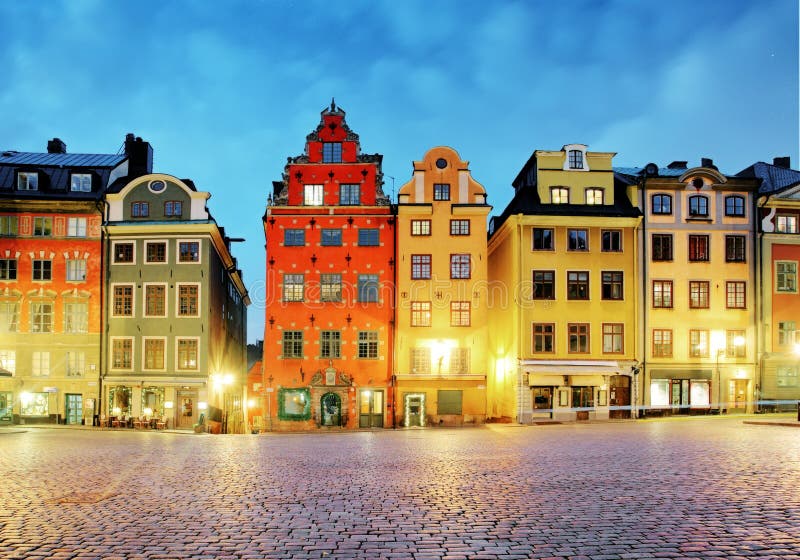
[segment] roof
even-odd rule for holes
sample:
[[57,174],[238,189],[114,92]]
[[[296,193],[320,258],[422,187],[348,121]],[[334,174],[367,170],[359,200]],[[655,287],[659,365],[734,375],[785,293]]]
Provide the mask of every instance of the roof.
[[0,164],[42,166],[96,167],[114,167],[128,158],[126,154],[91,154],[45,153],[18,152],[12,150],[0,152]]
[[800,171],[774,165],[763,162],[757,162],[736,174],[737,177],[750,178],[758,178],[763,181],[758,193],[763,194],[772,193],[800,182]]
[[[658,167],[658,176],[665,177],[678,177],[686,173],[687,169],[685,168],[680,168]],[[644,171],[644,167],[613,167],[613,171],[623,175],[634,176],[638,176],[642,175]]]

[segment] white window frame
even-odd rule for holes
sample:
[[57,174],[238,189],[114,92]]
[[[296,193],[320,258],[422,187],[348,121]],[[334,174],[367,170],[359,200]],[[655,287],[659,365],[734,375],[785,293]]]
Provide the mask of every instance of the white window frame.
[[87,237],[87,217],[68,217],[67,222],[67,237],[72,237],[83,238]]
[[[160,265],[169,264],[169,244],[168,240],[164,239],[154,239],[152,240],[145,240],[144,245],[143,260],[144,264],[153,264]],[[148,246],[157,244],[163,244],[165,249],[165,261],[154,261],[148,260]]]
[[14,350],[0,349],[0,367],[11,373],[12,375],[16,375],[16,351]]
[[[176,371],[200,371],[200,362],[201,352],[200,337],[178,336],[180,337],[175,337],[175,347],[174,351],[175,367]],[[179,355],[180,341],[183,340],[195,340],[197,343],[197,349],[196,368],[180,368]]]
[[[163,318],[168,316],[168,284],[159,282],[149,282],[147,283],[143,283],[142,288],[142,317],[149,318]],[[147,288],[151,286],[162,286],[164,289],[164,311],[162,315],[148,314],[147,311]]]
[[[109,338],[109,350],[108,354],[109,364],[109,370],[116,371],[133,371],[135,363],[134,357],[135,355],[135,338],[126,336],[113,336]],[[128,368],[114,366],[114,342],[118,340],[131,340],[130,361],[130,367]]]
[[50,369],[50,351],[32,351],[31,374],[32,377],[49,377],[51,372]]
[[75,282],[80,283],[86,281],[87,271],[87,259],[77,258],[79,259],[66,259],[65,276],[67,282]]
[[303,206],[324,206],[324,191],[323,184],[305,184],[303,187]]
[[[88,333],[89,317],[89,303],[88,299],[83,299],[69,298],[64,300],[63,305],[63,319],[64,325],[63,329],[65,334],[84,334]],[[85,313],[82,313],[81,321],[74,321],[74,311],[68,310],[67,306],[72,306],[74,305],[81,305],[85,306]],[[72,326],[73,325],[72,329],[67,329],[68,321],[68,317],[73,316]],[[75,325],[79,325],[80,328],[75,329]]]
[[[202,239],[190,239],[177,239],[175,247],[176,255],[176,264],[183,265],[197,265],[202,263]],[[197,260],[191,261],[181,261],[180,244],[182,243],[197,243]]]
[[65,358],[65,375],[68,377],[81,377],[85,376],[86,370],[86,354],[82,351],[71,351],[66,351]]
[[[188,318],[197,318],[201,316],[202,302],[202,284],[197,282],[175,282],[175,311],[174,316],[179,319]],[[197,286],[197,313],[193,315],[186,315],[180,314],[180,286]]]
[[[166,371],[168,362],[168,350],[167,337],[151,336],[142,337],[141,362],[143,371]],[[146,349],[148,340],[161,340],[163,343],[163,357],[162,355],[163,364],[163,368],[148,368],[147,365]]]
[[[116,241],[112,241],[112,256],[111,260],[113,265],[120,266],[131,266],[136,264],[136,260],[137,246],[136,240],[118,240]],[[121,262],[117,261],[117,253],[116,249],[118,245],[133,245],[132,256],[132,262]]]
[[70,179],[70,188],[71,192],[91,192],[91,178],[92,178],[91,174],[85,173],[72,173]]
[[[566,171],[589,172],[589,168],[586,151],[586,145],[580,144],[570,144],[563,146],[562,150],[565,156],[564,159],[563,170]],[[570,164],[570,151],[576,151],[581,153],[582,167],[572,167]]]
[[17,178],[17,190],[24,191],[38,191],[38,172],[23,171],[19,171]]

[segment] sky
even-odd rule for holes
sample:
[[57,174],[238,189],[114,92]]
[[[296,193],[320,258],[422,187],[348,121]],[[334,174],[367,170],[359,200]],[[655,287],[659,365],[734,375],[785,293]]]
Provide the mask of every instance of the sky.
[[45,152],[47,139],[61,137],[70,153],[117,153],[129,131],[153,144],[154,171],[192,179],[200,190],[211,192],[208,208],[229,236],[247,239],[233,246],[253,303],[248,309],[248,341],[263,338],[265,258],[262,219],[272,181],[280,179],[287,157],[302,154],[307,137],[332,99],[347,112],[348,126],[360,135],[362,152],[384,154],[385,193],[394,193],[411,178],[412,162],[436,145],[452,146],[469,163],[473,177],[485,186],[496,214],[512,199],[511,182],[535,149],[557,150],[567,143],[586,143],[591,151],[615,151],[614,166],[664,165],[679,159],[698,166],[701,157],[711,157],[723,173],[733,174],[756,162],[789,155],[798,169],[798,0],[523,0],[379,0],[311,1],[45,0],[34,2],[0,0],[0,150]]

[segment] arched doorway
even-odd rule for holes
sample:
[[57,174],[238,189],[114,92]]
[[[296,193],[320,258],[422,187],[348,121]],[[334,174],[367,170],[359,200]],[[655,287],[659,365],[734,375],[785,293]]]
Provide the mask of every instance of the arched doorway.
[[341,426],[341,397],[335,393],[330,392],[323,395],[320,400],[321,408],[321,426]]
[[610,383],[609,406],[610,404],[609,418],[616,419],[625,419],[631,417],[630,377],[625,375],[616,375],[610,377]]

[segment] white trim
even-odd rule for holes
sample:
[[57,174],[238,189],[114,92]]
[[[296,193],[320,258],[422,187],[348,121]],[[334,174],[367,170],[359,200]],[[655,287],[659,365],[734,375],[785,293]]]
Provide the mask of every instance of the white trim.
[[[158,371],[162,372],[167,370],[168,356],[168,352],[167,337],[161,336],[142,336],[141,353],[141,371]],[[163,356],[163,368],[157,369],[146,368],[147,361],[146,360],[146,342],[149,340],[160,340],[164,341]]]
[[[192,336],[176,336],[174,339],[175,342],[174,347],[174,357],[175,371],[179,371],[183,372],[188,371],[200,371],[201,347],[200,341],[201,341],[200,337]],[[197,363],[195,368],[181,368],[179,364],[179,342],[182,340],[197,340]]]
[[[136,303],[136,287],[135,283],[129,282],[120,282],[110,284],[111,303],[110,316],[116,318],[131,318],[136,317],[135,311]],[[132,286],[132,292],[131,315],[123,315],[115,314],[115,288],[118,286]]]
[[[136,264],[137,242],[133,239],[128,239],[124,240],[116,240],[112,241],[111,261],[113,265],[122,266],[130,266]],[[116,257],[116,246],[119,244],[133,244],[133,250],[132,254],[133,258],[132,262],[117,262]]]
[[[169,264],[169,243],[167,239],[148,239],[144,241],[143,264],[148,265],[152,264],[159,265]],[[147,258],[147,249],[150,244],[165,244],[165,261],[149,261]]]
[[[146,318],[164,318],[168,316],[168,284],[161,282],[145,282],[142,286],[142,312],[141,317]],[[164,287],[164,315],[151,315],[147,314],[147,290],[148,286],[159,286],[159,285]]]
[[[585,172],[590,171],[587,158],[587,146],[583,144],[569,144],[562,147],[562,151],[564,154],[564,158],[563,170],[566,171]],[[579,151],[582,155],[582,160],[583,168],[571,168],[569,165],[569,155],[570,151]]]
[[[202,284],[198,282],[177,282],[174,284],[175,288],[175,308],[174,317],[179,319],[188,318],[198,318],[201,316],[202,300]],[[180,286],[197,286],[197,313],[194,315],[180,315]]]
[[[203,244],[201,238],[177,238],[175,246],[175,263],[179,265],[195,265],[202,264],[202,254]],[[194,243],[198,244],[198,261],[180,261],[180,243]]]

